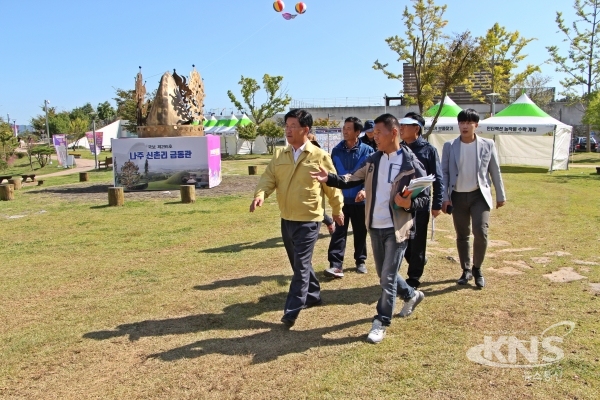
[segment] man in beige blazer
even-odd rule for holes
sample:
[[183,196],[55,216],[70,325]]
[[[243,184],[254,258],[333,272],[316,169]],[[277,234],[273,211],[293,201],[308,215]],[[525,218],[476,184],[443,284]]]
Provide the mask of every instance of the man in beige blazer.
[[[481,267],[484,260],[487,247],[487,239],[489,215],[493,205],[491,183],[493,183],[496,193],[496,208],[502,207],[506,203],[506,198],[496,150],[493,140],[478,137],[475,133],[480,117],[474,109],[467,109],[460,112],[457,118],[459,124],[460,136],[455,139],[444,144],[442,155],[442,170],[444,189],[442,212],[452,214],[456,235],[457,246],[461,267],[463,271],[456,284],[464,285],[475,276],[475,285],[482,289],[485,285],[485,281],[481,271]],[[469,238],[471,233],[471,226],[474,235],[473,252],[473,258],[471,263]]]

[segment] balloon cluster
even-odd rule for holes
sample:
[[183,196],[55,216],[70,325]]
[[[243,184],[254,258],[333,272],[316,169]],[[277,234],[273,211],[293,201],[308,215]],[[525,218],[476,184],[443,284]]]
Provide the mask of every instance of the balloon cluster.
[[[281,12],[284,10],[285,6],[284,2],[281,0],[277,0],[273,3],[273,7],[276,12]],[[306,12],[307,7],[305,3],[301,2],[300,2],[295,5],[295,9],[298,14],[303,14]],[[282,16],[284,19],[289,20],[294,19],[297,15],[297,14],[283,13]]]

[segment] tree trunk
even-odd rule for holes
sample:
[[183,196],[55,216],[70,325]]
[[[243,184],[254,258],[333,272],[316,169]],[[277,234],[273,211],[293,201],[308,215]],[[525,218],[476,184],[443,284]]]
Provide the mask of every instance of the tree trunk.
[[248,171],[249,175],[256,175],[257,173],[257,166],[248,166]]
[[89,176],[88,172],[80,172],[79,175],[79,181],[81,182],[85,182],[89,181]]
[[5,201],[14,200],[14,185],[12,184],[3,184],[1,185],[0,186],[0,200]]
[[121,187],[109,187],[108,190],[108,202],[109,206],[123,206],[124,204],[124,189]]
[[187,204],[191,203],[195,203],[196,200],[195,195],[195,185],[181,185],[180,188],[181,202]]
[[9,184],[13,184],[14,186],[14,190],[18,190],[21,189],[22,185],[22,178],[12,178],[14,179],[9,179],[8,182]]

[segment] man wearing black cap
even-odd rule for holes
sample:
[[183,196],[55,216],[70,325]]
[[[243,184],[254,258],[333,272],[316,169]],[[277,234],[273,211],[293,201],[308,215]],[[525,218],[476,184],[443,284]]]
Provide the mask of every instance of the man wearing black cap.
[[[413,152],[422,163],[427,175],[433,174],[436,179],[433,185],[433,193],[431,207],[431,213],[434,219],[441,213],[443,197],[443,183],[441,166],[437,150],[430,143],[423,139],[422,135],[425,121],[421,115],[414,112],[408,112],[400,122],[400,136],[403,141]],[[409,240],[405,255],[408,265],[408,278],[406,282],[411,286],[415,288],[419,287],[426,260],[426,250],[430,203],[428,194],[428,201],[414,211],[415,234],[413,238]]]
[[359,138],[361,142],[373,148],[374,151],[377,151],[377,145],[374,138],[374,131],[375,125],[373,120],[366,120],[362,132],[365,134]]

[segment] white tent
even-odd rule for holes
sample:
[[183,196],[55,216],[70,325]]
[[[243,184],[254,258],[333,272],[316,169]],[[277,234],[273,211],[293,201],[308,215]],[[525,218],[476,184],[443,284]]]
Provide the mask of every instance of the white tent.
[[513,164],[548,167],[550,171],[564,169],[568,169],[568,161],[572,127],[548,115],[530,100],[526,94],[522,94],[515,102],[494,116],[479,122],[476,134],[491,137],[495,140],[501,165]]
[[[433,146],[437,148],[440,155],[445,142],[453,139],[459,135],[457,116],[462,110],[450,97],[446,96],[444,100],[444,105],[432,132],[427,139]],[[429,129],[441,103],[439,102],[424,113],[425,123],[425,132]]]
[[[96,128],[96,132],[102,132],[102,146],[110,148],[111,144],[111,139],[116,138],[129,137],[132,135],[125,129],[124,125],[127,121],[122,120],[118,120],[110,124],[100,128]],[[89,150],[89,144],[87,139],[85,136],[77,142],[77,146],[84,147]],[[75,143],[69,143],[70,149]]]

